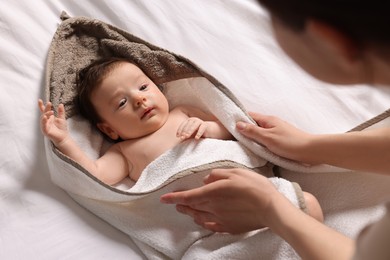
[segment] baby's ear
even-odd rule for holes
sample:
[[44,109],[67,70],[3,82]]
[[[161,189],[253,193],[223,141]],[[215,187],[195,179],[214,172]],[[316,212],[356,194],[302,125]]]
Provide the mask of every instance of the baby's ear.
[[97,125],[96,125],[99,130],[105,134],[110,138],[113,140],[117,140],[119,137],[118,133],[113,129],[106,123],[97,123]]

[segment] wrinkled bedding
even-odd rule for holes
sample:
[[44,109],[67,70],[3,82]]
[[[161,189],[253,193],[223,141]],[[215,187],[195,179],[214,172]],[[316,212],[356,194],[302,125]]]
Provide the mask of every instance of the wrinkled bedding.
[[[50,43],[59,22],[58,17],[63,9],[73,16],[84,15],[104,20],[124,29],[156,45],[182,55],[193,61],[216,78],[232,92],[248,110],[277,115],[303,129],[314,133],[345,132],[388,109],[390,94],[388,89],[379,87],[374,89],[361,85],[353,88],[329,85],[313,79],[300,70],[279,48],[272,37],[267,15],[253,0],[213,1],[127,1],[123,0],[75,1],[64,0],[48,1],[7,0],[0,2],[0,31],[2,36],[0,64],[1,86],[4,90],[0,96],[1,115],[0,134],[2,146],[0,150],[0,222],[0,259],[38,258],[43,259],[71,258],[94,259],[104,258],[127,259],[145,259],[144,255],[128,236],[114,228],[77,204],[50,180],[42,135],[39,130],[37,99],[43,96],[45,64]],[[325,223],[354,238],[363,226],[380,217],[384,208],[377,205],[388,197],[388,180],[381,176],[356,173],[298,173],[290,171],[282,171],[282,176],[290,180],[299,182],[303,189],[317,196],[325,212]]]

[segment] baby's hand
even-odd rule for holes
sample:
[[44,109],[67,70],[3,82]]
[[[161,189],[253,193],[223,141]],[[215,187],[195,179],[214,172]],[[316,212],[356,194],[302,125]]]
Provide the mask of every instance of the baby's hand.
[[64,141],[68,136],[67,123],[65,117],[65,110],[63,104],[60,104],[57,109],[58,117],[55,117],[51,102],[47,102],[46,106],[41,99],[39,99],[38,104],[39,108],[41,112],[40,124],[42,133],[50,139],[56,146]]
[[184,140],[194,136],[195,139],[200,139],[205,133],[207,129],[208,123],[198,118],[194,117],[190,117],[182,123],[179,127],[177,132],[177,136]]

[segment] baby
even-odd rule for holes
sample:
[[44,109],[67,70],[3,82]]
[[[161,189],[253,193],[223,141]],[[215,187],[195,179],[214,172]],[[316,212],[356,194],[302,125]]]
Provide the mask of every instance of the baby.
[[[41,112],[41,129],[44,135],[49,138],[60,151],[78,163],[98,179],[109,185],[116,184],[128,176],[136,182],[144,168],[161,154],[185,140],[189,138],[213,138],[227,140],[234,139],[224,126],[213,116],[191,106],[178,106],[170,111],[167,99],[158,87],[138,67],[126,60],[118,58],[109,58],[96,61],[81,71],[79,75],[77,102],[81,114],[86,118],[111,140],[117,141],[97,160],[90,159],[81,149],[72,138],[68,132],[64,106],[60,104],[57,109],[57,117],[55,116],[50,101],[45,105],[42,100],[37,101]],[[317,219],[322,219],[322,213],[320,205],[313,195],[303,192],[309,214],[314,216],[318,215]]]
[[91,160],[80,148],[71,137],[67,129],[64,106],[59,104],[57,117],[55,117],[50,102],[44,105],[43,101],[39,99],[39,107],[41,111],[41,127],[43,134],[49,138],[60,151],[77,162],[97,178],[109,185],[115,184],[129,176],[132,180],[137,181],[143,169],[161,154],[188,138],[202,138],[233,139],[233,137],[216,118],[196,108],[188,106],[178,106],[170,111],[167,99],[158,87],[135,65],[123,59],[115,58],[101,59],[91,64],[80,73],[78,98],[80,113],[87,118],[103,133],[112,140],[121,140],[111,146],[107,152],[95,161]]

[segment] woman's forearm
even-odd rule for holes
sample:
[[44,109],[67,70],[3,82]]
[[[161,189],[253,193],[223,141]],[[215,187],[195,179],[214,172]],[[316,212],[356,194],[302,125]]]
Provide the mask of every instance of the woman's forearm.
[[315,135],[309,143],[304,152],[308,163],[324,163],[354,170],[375,172],[380,173],[390,174],[390,128],[383,128],[381,129],[370,130],[359,132],[351,132],[343,134]]
[[274,207],[271,207],[269,214],[271,214],[268,219],[270,220],[269,226],[272,231],[288,242],[303,259],[314,259],[318,260],[323,259],[327,259],[331,260],[336,259],[350,259],[354,251],[354,241],[319,222],[302,211],[299,210],[285,198],[279,195],[273,202]]

